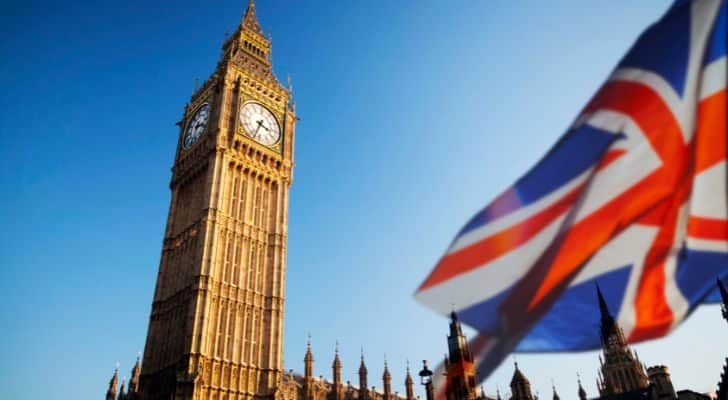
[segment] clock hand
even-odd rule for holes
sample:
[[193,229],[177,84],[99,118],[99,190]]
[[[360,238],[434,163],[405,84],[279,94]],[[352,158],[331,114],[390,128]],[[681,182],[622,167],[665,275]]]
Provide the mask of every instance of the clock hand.
[[262,119],[255,122],[257,122],[258,126],[256,129],[256,130],[253,135],[253,138],[257,139],[258,132],[260,129],[263,123]]

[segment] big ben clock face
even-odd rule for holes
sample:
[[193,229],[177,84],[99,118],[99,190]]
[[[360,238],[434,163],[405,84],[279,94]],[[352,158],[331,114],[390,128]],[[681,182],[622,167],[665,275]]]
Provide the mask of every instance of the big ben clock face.
[[280,127],[274,115],[266,108],[260,104],[255,102],[250,102],[243,105],[240,110],[239,119],[241,124],[247,135],[258,142],[267,146],[271,146],[275,144],[279,141],[281,136]]
[[204,132],[209,119],[210,105],[206,103],[199,107],[192,118],[188,121],[183,140],[185,149],[189,148],[197,142],[199,138]]

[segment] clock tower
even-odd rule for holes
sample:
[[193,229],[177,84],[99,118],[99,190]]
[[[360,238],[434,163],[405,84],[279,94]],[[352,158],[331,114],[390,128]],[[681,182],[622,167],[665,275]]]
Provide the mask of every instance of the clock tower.
[[251,0],[237,30],[224,42],[220,60],[213,73],[193,94],[183,113],[170,185],[171,199],[143,359],[139,395],[142,399],[267,399],[275,397],[282,373],[282,352],[289,189],[292,181],[294,128],[297,120],[291,98],[291,90],[281,85],[273,74],[270,57],[271,43],[260,27]]

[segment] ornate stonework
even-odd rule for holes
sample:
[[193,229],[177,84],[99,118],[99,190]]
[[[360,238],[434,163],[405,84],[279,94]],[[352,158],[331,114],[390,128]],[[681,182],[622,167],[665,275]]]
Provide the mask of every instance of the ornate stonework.
[[[245,399],[282,397],[291,386],[282,373],[282,348],[285,287],[288,198],[292,178],[294,127],[297,120],[289,91],[273,76],[270,59],[270,40],[262,34],[251,0],[238,29],[223,45],[221,58],[213,74],[193,94],[184,111],[170,186],[172,194],[139,385],[139,393],[143,399]],[[274,117],[265,124],[257,120],[258,128],[281,133],[276,142],[265,146],[254,133],[241,127],[240,108],[247,102],[257,102]],[[207,103],[210,117],[198,117],[197,111]]]

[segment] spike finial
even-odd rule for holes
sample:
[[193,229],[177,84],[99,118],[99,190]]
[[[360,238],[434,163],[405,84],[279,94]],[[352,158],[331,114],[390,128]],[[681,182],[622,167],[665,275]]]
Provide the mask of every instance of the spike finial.
[[717,278],[717,282],[720,292],[722,300],[721,310],[722,312],[723,317],[727,320],[728,320],[728,292],[720,278]]
[[600,310],[603,319],[604,317],[612,318],[612,316],[599,285],[598,283],[595,283],[596,288],[597,292]]
[[262,30],[256,16],[255,5],[254,0],[249,0],[248,5],[244,14],[241,25],[243,27],[251,30],[263,36]]

